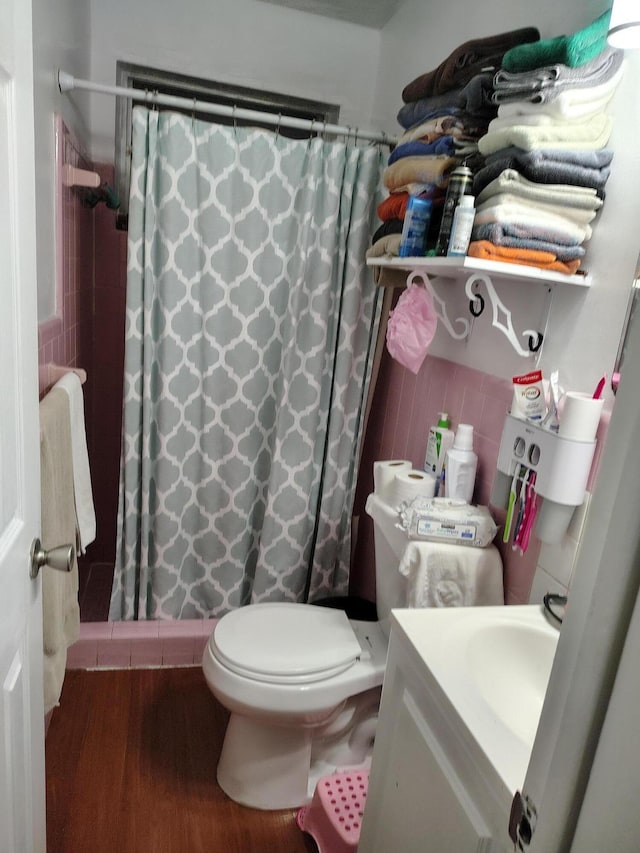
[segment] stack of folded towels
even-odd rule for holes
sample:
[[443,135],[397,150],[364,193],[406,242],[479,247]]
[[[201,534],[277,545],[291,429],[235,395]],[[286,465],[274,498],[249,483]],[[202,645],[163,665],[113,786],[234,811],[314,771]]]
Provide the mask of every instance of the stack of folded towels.
[[404,131],[390,157],[382,179],[389,195],[378,207],[378,216],[383,224],[376,232],[367,256],[397,255],[407,204],[410,194],[433,200],[433,209],[427,245],[435,245],[450,172],[463,162],[473,168],[484,161],[478,159],[478,140],[486,134],[491,120],[499,110],[493,99],[493,77],[507,51],[519,45],[525,45],[539,39],[539,31],[531,26],[506,33],[467,42],[459,46],[439,66],[415,79],[404,88],[402,95],[404,103],[398,114],[398,120]]
[[593,220],[603,203],[613,152],[607,148],[612,122],[606,110],[623,73],[623,52],[607,47],[606,40],[610,11],[579,32],[515,47],[504,54],[501,69],[494,75],[492,99],[498,109],[497,117],[490,122],[487,133],[477,143],[486,164],[475,174],[473,188],[476,199],[476,213],[469,256],[522,264],[571,274],[577,272],[585,253],[584,243],[591,237]]

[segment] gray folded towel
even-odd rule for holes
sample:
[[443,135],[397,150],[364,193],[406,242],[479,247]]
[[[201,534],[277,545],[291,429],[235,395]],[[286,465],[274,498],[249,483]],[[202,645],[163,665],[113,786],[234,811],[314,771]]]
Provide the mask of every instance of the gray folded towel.
[[514,169],[531,181],[546,184],[567,184],[595,189],[601,200],[605,197],[604,189],[610,174],[610,165],[613,158],[613,150],[604,148],[592,151],[557,150],[550,148],[528,151],[513,146],[497,151],[486,157],[485,166],[474,174],[473,194],[477,197],[485,187],[505,169]]
[[553,101],[564,89],[598,86],[613,78],[621,67],[624,57],[624,51],[613,48],[607,48],[587,64],[574,68],[562,64],[548,65],[524,72],[514,73],[501,69],[494,74],[492,99],[495,104],[527,97],[535,96],[541,101]]

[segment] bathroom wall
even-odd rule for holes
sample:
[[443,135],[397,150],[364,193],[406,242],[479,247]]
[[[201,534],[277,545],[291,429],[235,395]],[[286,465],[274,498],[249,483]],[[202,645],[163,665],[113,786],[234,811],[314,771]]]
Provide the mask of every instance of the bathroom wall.
[[[190,0],[186,5],[168,0],[90,0],[92,24],[91,47],[91,77],[97,81],[114,84],[117,59],[227,83],[279,92],[340,105],[340,121],[348,125],[368,126],[373,107],[374,85],[379,56],[380,34],[377,30],[253,0]],[[93,160],[109,163],[113,158],[114,99],[97,96],[91,96],[91,142]]]
[[[64,163],[80,168],[88,168],[89,164],[83,157],[77,141],[59,116],[54,127],[55,148],[58,154],[55,168],[54,213],[53,218],[56,248],[53,261],[55,290],[56,313],[39,324],[38,333],[40,379],[39,383],[41,396],[49,385],[47,365],[73,366],[85,368],[91,381],[93,338],[93,282],[94,236],[92,211],[82,207],[79,195],[71,188],[63,186],[60,169]],[[90,399],[92,384],[90,380],[84,387],[85,398]]]
[[83,154],[88,154],[88,130],[85,118],[88,114],[88,101],[85,93],[79,93],[74,102],[60,93],[57,87],[56,71],[61,67],[80,77],[89,75],[90,27],[89,5],[75,0],[33,0],[34,82],[34,106],[36,173],[36,201],[38,300],[38,319],[42,322],[61,315],[62,307],[59,298],[60,290],[57,286],[55,192],[54,176],[56,156],[55,143],[55,116],[61,115]]
[[[34,0],[39,213],[38,226],[38,283],[40,320],[48,322],[62,316],[56,297],[54,207],[51,177],[54,163],[53,115],[60,111],[88,158],[108,163],[113,153],[114,101],[110,98],[76,92],[70,97],[57,93],[54,76],[57,66],[79,76],[113,83],[117,58],[340,103],[345,123],[375,125],[397,134],[395,119],[403,84],[434,65],[464,40],[535,23],[544,37],[570,31],[591,21],[607,4],[596,0],[574,0],[562,5],[542,0],[534,8],[520,0],[509,5],[508,21],[498,0],[471,7],[462,0],[452,0],[434,28],[434,3],[406,0],[382,32],[248,0],[226,1],[213,7],[201,0],[190,0],[190,14],[168,2],[93,2],[80,8],[73,0]],[[615,100],[615,167],[589,251],[594,287],[577,293],[555,288],[553,312],[541,363],[545,374],[558,367],[564,384],[587,391],[606,368],[610,373],[637,256],[636,238],[625,225],[640,214],[640,151],[628,141],[638,137],[639,93],[634,87],[640,60],[632,54],[624,84]],[[475,423],[482,456],[477,500],[485,502],[491,477],[491,457],[497,450],[499,423],[485,420],[494,401],[504,414],[504,382],[528,367],[483,315],[476,323],[469,343],[452,342],[440,328],[429,360],[416,380],[400,367],[383,363],[377,413],[370,422],[370,436],[378,436],[377,446],[367,446],[359,497],[366,493],[367,466],[375,458],[406,455],[418,466],[422,463],[428,428],[439,408],[448,408],[457,424],[463,415]],[[111,213],[100,207],[96,212],[95,333],[100,335],[83,364],[91,372],[87,388],[92,457],[99,514],[99,533],[92,559],[110,561],[113,553],[119,441],[121,340],[118,328],[124,305],[124,235],[114,232]],[[520,330],[539,322],[543,300],[537,288],[497,282]],[[543,548],[538,559],[560,584],[568,583],[579,539],[579,522],[560,549]],[[508,600],[525,601],[535,554],[532,547],[525,560],[507,569]],[[77,358],[79,346],[68,330],[41,338],[58,360]],[[454,283],[435,280],[434,285],[455,310],[467,303]],[[412,411],[412,415],[386,431],[387,396],[392,413]],[[72,264],[85,289],[90,274],[76,256]],[[354,569],[357,588],[371,583],[360,576],[363,563]],[[396,407],[400,395],[411,395],[410,408]],[[98,376],[101,393],[91,396]],[[470,403],[480,387],[483,400]]]

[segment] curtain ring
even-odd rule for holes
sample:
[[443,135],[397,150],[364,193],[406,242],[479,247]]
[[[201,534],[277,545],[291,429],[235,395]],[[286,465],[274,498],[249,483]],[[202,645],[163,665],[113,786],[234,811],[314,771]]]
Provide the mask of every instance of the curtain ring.
[[[470,300],[469,305],[469,309],[472,316],[477,318],[483,313],[485,306],[485,302],[483,297],[480,293],[474,296],[474,300]],[[479,301],[479,307],[475,307]]]
[[543,342],[544,337],[543,333],[538,332],[536,341],[530,334],[529,338],[528,347],[530,352],[534,353],[538,352]]
[[235,133],[236,127],[237,129],[236,118],[236,110],[237,106],[235,102],[232,106],[232,125]]
[[281,120],[282,116],[281,112],[280,111],[278,114],[278,120],[276,128],[276,137],[277,139],[280,135]]

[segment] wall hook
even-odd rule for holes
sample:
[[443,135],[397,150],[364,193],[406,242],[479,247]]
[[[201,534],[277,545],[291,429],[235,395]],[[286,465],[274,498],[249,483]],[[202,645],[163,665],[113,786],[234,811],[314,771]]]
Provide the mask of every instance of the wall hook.
[[485,303],[484,299],[481,294],[475,294],[474,299],[469,301],[469,309],[472,316],[476,318],[480,316],[483,312],[485,307]]
[[537,337],[535,340],[531,334],[529,337],[528,348],[531,353],[537,353],[541,347],[544,339],[543,333],[537,331]]

